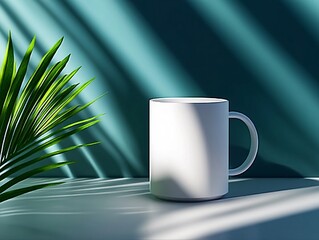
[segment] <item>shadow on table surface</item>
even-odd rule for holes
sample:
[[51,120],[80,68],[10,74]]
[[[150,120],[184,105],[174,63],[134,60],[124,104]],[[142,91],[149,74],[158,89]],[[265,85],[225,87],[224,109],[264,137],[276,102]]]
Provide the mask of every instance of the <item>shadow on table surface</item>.
[[257,194],[267,193],[279,191],[289,190],[310,187],[319,186],[319,182],[315,180],[310,179],[296,178],[282,178],[278,179],[274,178],[262,178],[258,179],[231,179],[229,183],[229,192],[223,198],[231,198],[243,196],[247,196]]

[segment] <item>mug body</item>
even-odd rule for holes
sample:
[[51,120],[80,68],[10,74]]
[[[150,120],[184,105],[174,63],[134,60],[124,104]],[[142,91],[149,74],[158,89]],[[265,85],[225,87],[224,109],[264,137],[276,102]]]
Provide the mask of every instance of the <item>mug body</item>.
[[150,100],[150,192],[157,197],[171,200],[192,201],[206,200],[219,198],[228,192],[228,179],[229,111],[229,104],[227,100],[214,98],[160,98]]

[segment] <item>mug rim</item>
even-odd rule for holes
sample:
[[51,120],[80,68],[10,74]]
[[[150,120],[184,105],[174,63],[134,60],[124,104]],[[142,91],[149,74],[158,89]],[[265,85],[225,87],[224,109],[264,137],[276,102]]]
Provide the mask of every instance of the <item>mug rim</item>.
[[221,103],[228,102],[228,100],[221,98],[203,97],[164,97],[162,98],[158,98],[150,99],[150,102],[166,103],[170,103],[189,104],[204,104]]

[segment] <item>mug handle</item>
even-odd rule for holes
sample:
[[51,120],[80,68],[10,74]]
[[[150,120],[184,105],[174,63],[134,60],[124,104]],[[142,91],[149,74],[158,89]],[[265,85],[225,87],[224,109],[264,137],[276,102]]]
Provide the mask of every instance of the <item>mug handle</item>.
[[237,112],[229,112],[229,118],[232,119],[238,119],[244,122],[247,127],[248,127],[251,139],[250,151],[245,161],[238,167],[233,169],[229,169],[229,176],[233,176],[238,175],[244,172],[251,166],[254,161],[257,154],[258,146],[258,137],[256,129],[252,121],[245,115],[241,113]]

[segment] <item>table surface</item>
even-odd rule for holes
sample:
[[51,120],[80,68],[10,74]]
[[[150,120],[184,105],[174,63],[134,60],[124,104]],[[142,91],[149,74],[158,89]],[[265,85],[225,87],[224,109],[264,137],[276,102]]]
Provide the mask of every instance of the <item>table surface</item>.
[[[274,179],[231,179],[229,184],[230,188],[229,192],[224,198],[217,200],[193,203],[183,203],[164,201],[157,199],[150,194],[148,188],[148,179],[135,179],[122,178],[118,179],[65,179],[65,184],[37,191],[2,203],[0,210],[0,239],[31,239],[35,240],[58,239],[203,239],[277,239],[302,240],[319,239],[319,179],[294,179],[290,178]],[[30,179],[26,184],[47,181],[47,179]]]

